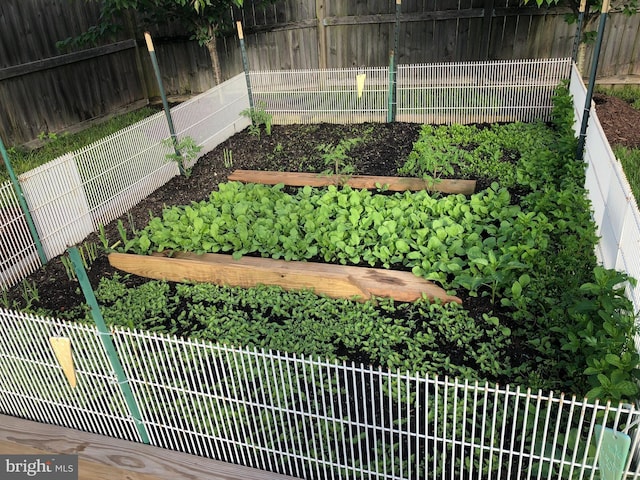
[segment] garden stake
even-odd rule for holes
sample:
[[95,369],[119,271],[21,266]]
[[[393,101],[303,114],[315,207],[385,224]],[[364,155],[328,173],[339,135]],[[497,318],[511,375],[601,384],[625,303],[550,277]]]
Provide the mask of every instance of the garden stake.
[[586,135],[587,130],[591,104],[592,100],[599,57],[607,15],[609,8],[610,0],[604,0],[602,6],[596,44],[594,50],[592,61],[589,83],[585,100],[584,108],[576,155],[577,160],[583,160]]
[[396,97],[397,93],[397,83],[396,79],[397,75],[396,68],[396,56],[398,48],[399,38],[399,20],[401,9],[401,0],[396,0],[395,26],[394,27],[394,46],[390,53],[389,70],[389,86],[387,122],[394,122],[396,118],[396,111],[397,101]]
[[249,66],[247,54],[244,39],[242,25],[240,21],[236,21],[237,28],[241,49],[243,68],[245,73],[245,78],[246,82],[249,101],[250,110],[253,114],[254,109],[254,105],[251,85],[249,71]]
[[69,256],[74,266],[79,283],[88,305],[90,306],[93,319],[98,329],[100,338],[110,363],[116,375],[118,384],[121,389],[129,411],[143,443],[149,444],[150,441],[146,427],[141,418],[141,414],[138,406],[112,340],[112,337],[105,323],[92,288],[83,265],[82,260],[76,247],[69,247],[68,252]]
[[578,50],[581,38],[581,32],[584,18],[584,14],[586,9],[586,0],[581,0],[578,19],[576,35],[575,35],[572,54],[572,60],[575,64],[577,62],[577,58]]
[[5,166],[8,172],[17,198],[22,211],[25,217],[29,230],[34,242],[40,260],[43,265],[47,263],[47,258],[27,204],[20,184],[13,169],[3,142],[0,137],[0,154],[2,155]]
[[185,176],[185,171],[181,153],[178,148],[178,144],[177,137],[163,84],[151,36],[149,32],[145,32],[144,35],[159,88],[165,114],[167,121],[175,153],[179,161],[177,161],[180,175]]

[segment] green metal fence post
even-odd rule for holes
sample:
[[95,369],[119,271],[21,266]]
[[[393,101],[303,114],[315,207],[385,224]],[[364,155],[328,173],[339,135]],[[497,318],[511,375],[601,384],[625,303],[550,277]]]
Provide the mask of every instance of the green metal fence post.
[[601,13],[596,42],[593,55],[589,82],[586,95],[583,114],[576,153],[576,158],[581,161],[584,156],[584,150],[586,138],[586,134],[590,112],[599,58],[606,20],[610,4],[610,0],[604,0],[602,6]]
[[165,115],[167,120],[174,150],[177,160],[180,175],[185,175],[185,171],[181,153],[178,147],[178,142],[171,114],[163,84],[159,67],[155,53],[155,49],[149,32],[145,32],[144,35],[156,78],[160,91],[162,101]]
[[47,259],[39,236],[24,196],[21,186],[13,169],[2,139],[0,137],[0,154],[1,154],[6,168],[9,174],[12,185],[22,211],[25,216],[26,221],[40,260],[43,265],[47,263]]
[[91,314],[98,329],[101,340],[110,363],[115,373],[130,414],[133,419],[141,439],[143,443],[149,444],[150,440],[137,403],[132,391],[112,340],[111,334],[108,329],[105,323],[87,275],[80,255],[76,247],[69,247],[68,253],[73,265],[83,293],[87,302],[91,309]]
[[254,110],[254,104],[249,72],[249,67],[248,58],[245,45],[242,26],[241,22],[237,21],[236,23],[241,50],[242,60],[249,100],[250,110],[252,113]]
[[393,122],[396,120],[397,104],[397,60],[396,58],[398,49],[399,41],[400,16],[401,10],[401,0],[396,0],[396,6],[394,30],[394,46],[390,53],[389,70],[389,82],[388,109],[387,122]]

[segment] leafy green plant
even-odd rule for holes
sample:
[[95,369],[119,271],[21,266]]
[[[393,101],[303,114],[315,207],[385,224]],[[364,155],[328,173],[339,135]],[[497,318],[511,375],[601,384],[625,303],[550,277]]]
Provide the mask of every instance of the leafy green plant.
[[135,238],[129,240],[126,227],[125,227],[123,222],[119,219],[117,223],[117,229],[123,246],[121,247],[124,252],[128,252],[132,248],[136,242]]
[[[53,132],[43,132],[45,131],[38,133],[38,139],[42,141],[53,141],[58,140],[59,136],[57,133]],[[69,134],[66,132],[61,135],[65,136]]]
[[353,138],[351,139],[343,139],[336,145],[326,144],[322,144],[316,147],[317,150],[321,152],[321,158],[323,159],[325,166],[330,167],[330,169],[323,172],[324,174],[349,175],[354,173],[354,167],[349,162],[348,152],[353,148],[363,142],[363,138]]
[[121,242],[117,240],[115,243],[111,244],[109,239],[107,237],[104,225],[100,224],[98,227],[98,238],[102,249],[105,253],[109,253],[115,250]]
[[[85,242],[78,247],[78,251],[83,265],[86,270],[90,269],[91,265],[97,257],[98,253],[98,248],[97,244],[89,242]],[[75,268],[71,260],[67,255],[62,255],[60,259],[67,275],[70,280],[76,280],[77,278]]]
[[162,144],[168,147],[174,148],[173,152],[166,154],[166,158],[171,161],[175,161],[178,165],[181,171],[184,171],[186,176],[189,176],[190,172],[184,168],[184,163],[189,162],[195,159],[202,148],[202,147],[198,145],[192,137],[187,136],[182,138],[175,144],[173,138],[168,138],[162,141]]
[[271,135],[272,125],[272,115],[265,110],[266,106],[265,102],[257,102],[259,103],[253,107],[244,110],[239,114],[250,119],[252,123],[249,127],[249,132],[259,138],[261,135],[261,126],[264,125],[265,133],[269,136]]
[[579,290],[582,295],[571,308],[570,313],[573,323],[567,334],[568,342],[562,347],[575,355],[579,355],[587,366],[584,372],[592,388],[587,393],[588,399],[609,398],[618,401],[635,399],[640,391],[637,382],[640,377],[638,369],[640,357],[636,351],[633,339],[637,330],[632,302],[625,295],[625,285],[629,283],[634,286],[636,282],[624,274],[598,266],[594,270],[594,281],[582,285]]
[[14,303],[9,297],[8,293],[6,289],[2,289],[0,293],[0,305],[6,309],[10,309],[14,308]]
[[39,301],[40,298],[39,293],[37,286],[34,281],[28,279],[24,279],[20,284],[20,289],[22,298],[24,301],[24,311],[31,311],[35,303]]

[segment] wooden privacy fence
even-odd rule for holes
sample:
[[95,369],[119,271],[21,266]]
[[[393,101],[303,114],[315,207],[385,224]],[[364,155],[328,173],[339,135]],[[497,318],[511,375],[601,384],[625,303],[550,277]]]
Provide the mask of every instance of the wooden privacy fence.
[[[551,99],[554,91],[561,81],[569,77],[571,59],[556,59],[452,63],[419,65],[399,65],[397,74],[396,113],[395,120],[399,121],[431,124],[472,123],[549,120],[552,109]],[[249,72],[254,104],[272,114],[274,123],[339,123],[384,122],[388,117],[392,97],[393,79],[385,68]]]
[[[139,442],[142,427],[151,445],[302,478],[369,479],[429,479],[452,478],[535,479],[565,478],[570,479],[616,478],[607,476],[618,471],[626,478],[638,478],[640,466],[633,454],[640,445],[637,433],[640,412],[633,406],[590,403],[568,396],[479,383],[381,370],[362,365],[329,362],[268,351],[243,349],[114,327],[111,337],[141,417],[133,418],[112,368],[96,327],[2,310],[0,312],[0,413]],[[71,388],[50,346],[50,337],[68,338],[72,347],[77,387]]]
[[[399,28],[397,50],[394,42],[395,2],[384,0],[345,2],[322,0],[282,0],[266,5],[259,1],[245,0],[243,8],[229,11],[229,25],[238,20],[245,26],[249,63],[254,70],[291,70],[337,68],[367,68],[388,66],[390,49],[395,49],[397,62],[405,65],[429,63],[564,57],[570,55],[576,25],[565,22],[566,7],[540,8],[523,6],[515,0],[425,2],[414,0],[403,0],[398,19]],[[141,106],[159,95],[149,60],[142,41],[142,32],[147,28],[132,15],[122,17],[123,30],[108,43],[76,52],[64,53],[56,48],[56,42],[79,34],[98,20],[100,2],[72,2],[65,0],[4,0],[0,5],[3,27],[0,31],[0,96],[10,100],[0,120],[0,135],[7,145],[17,145],[37,139],[39,134],[79,128],[101,117]],[[191,41],[179,24],[150,28],[157,41],[157,57],[163,73],[164,85],[170,95],[190,95],[205,91],[215,84],[207,49]],[[640,73],[640,65],[636,60],[640,42],[640,15],[630,16],[612,11],[605,35],[598,76],[617,76],[619,81]],[[230,30],[217,42],[223,77],[228,80],[243,70],[237,36]]]

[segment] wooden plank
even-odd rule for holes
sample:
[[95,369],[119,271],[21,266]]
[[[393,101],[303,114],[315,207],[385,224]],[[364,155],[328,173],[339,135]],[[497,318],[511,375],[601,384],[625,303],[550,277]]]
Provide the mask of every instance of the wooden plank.
[[220,254],[208,254],[174,253],[171,258],[164,256],[149,256],[115,253],[109,254],[109,261],[112,266],[129,273],[148,278],[178,282],[203,282],[247,288],[263,285],[276,285],[288,290],[312,289],[315,293],[335,298],[354,298],[362,302],[374,296],[389,297],[399,301],[412,302],[421,298],[424,293],[429,299],[439,298],[445,303],[451,302],[462,303],[459,298],[449,295],[440,287],[409,272],[372,268],[318,263],[277,260],[267,258],[245,257],[235,261],[230,255]]
[[83,61],[137,47],[134,39],[130,39],[104,46],[87,49],[72,53],[57,56],[0,69],[0,80],[4,80],[48,69]]
[[194,480],[291,480],[291,477],[209,459],[142,444],[51,425],[0,415],[0,454],[54,454],[79,455],[79,480],[173,480],[177,479]]
[[475,192],[476,180],[444,179],[437,181],[434,185],[430,185],[428,181],[418,178],[408,177],[373,176],[353,175],[349,176],[316,174],[316,173],[243,170],[238,169],[229,175],[228,180],[249,183],[258,183],[270,185],[276,185],[281,183],[288,186],[303,186],[322,187],[332,185],[347,185],[353,188],[362,189],[376,189],[378,184],[390,191],[416,191],[421,190],[438,191],[444,193],[471,195]]

